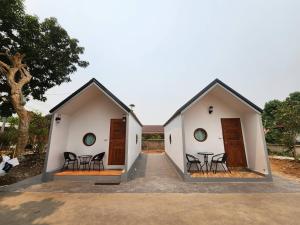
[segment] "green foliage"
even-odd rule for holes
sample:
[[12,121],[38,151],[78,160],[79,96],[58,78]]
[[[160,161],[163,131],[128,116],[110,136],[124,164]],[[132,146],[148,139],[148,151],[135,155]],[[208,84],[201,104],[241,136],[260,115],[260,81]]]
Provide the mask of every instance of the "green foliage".
[[263,123],[266,130],[267,130],[266,137],[266,141],[273,144],[278,143],[279,138],[280,140],[281,133],[280,129],[277,129],[280,127],[277,127],[276,114],[278,110],[282,103],[281,101],[277,100],[271,100],[265,104],[264,110],[262,116]]
[[40,113],[35,112],[32,116],[32,117],[29,128],[29,142],[32,146],[34,151],[37,152],[42,153],[44,150],[48,140],[48,135],[51,121],[51,117],[49,116],[44,116]]
[[281,133],[282,131],[282,133],[280,141],[283,144],[290,150],[294,152],[295,150],[296,138],[297,136],[300,132],[300,92],[296,92],[291,94],[290,95],[282,104],[279,108],[276,114],[276,118],[278,125],[279,123],[282,127]]
[[10,116],[12,117],[8,117],[7,121],[10,125],[10,127],[14,127],[18,126],[19,122],[19,118],[17,117]]
[[[88,62],[80,60],[79,56],[84,53],[84,48],[78,45],[78,40],[70,37],[67,32],[60,26],[55,18],[48,18],[40,22],[38,17],[26,14],[24,8],[23,0],[1,0],[0,15],[0,51],[10,50],[13,54],[18,52],[27,54],[23,61],[29,66],[29,71],[33,77],[30,83],[24,86],[23,93],[27,101],[31,97],[38,100],[44,101],[47,99],[44,95],[48,89],[65,82],[70,82],[70,75],[76,71],[78,67],[86,67]],[[10,89],[6,82],[6,77],[0,74],[0,94],[1,92],[0,101],[1,109],[3,104],[9,102]],[[4,56],[0,56],[0,60],[10,64]]]
[[[34,112],[31,119],[29,127],[29,145],[32,146],[32,150],[35,152],[41,153],[43,152],[48,141],[48,137],[51,120],[51,116],[50,115],[44,116],[40,113],[38,112]],[[15,145],[17,143],[18,133],[18,132],[16,128],[20,119],[17,117],[9,117],[7,121],[10,126],[11,127],[6,128],[4,133],[0,133],[0,146],[4,146],[7,147]]]
[[164,139],[164,135],[162,134],[143,134],[143,140],[151,140],[149,139],[154,140],[163,140]]
[[263,117],[264,125],[267,131],[268,131],[266,135],[266,139],[272,143],[284,144],[290,152],[292,152],[295,158],[295,152],[296,138],[300,133],[300,92],[294,92],[289,95],[285,100],[281,102],[277,100],[269,101],[265,106]]
[[16,145],[17,141],[18,133],[17,134],[17,129],[13,127],[8,127],[10,128],[6,128],[5,132],[1,133],[0,134],[0,150],[3,147],[9,148],[11,146]]

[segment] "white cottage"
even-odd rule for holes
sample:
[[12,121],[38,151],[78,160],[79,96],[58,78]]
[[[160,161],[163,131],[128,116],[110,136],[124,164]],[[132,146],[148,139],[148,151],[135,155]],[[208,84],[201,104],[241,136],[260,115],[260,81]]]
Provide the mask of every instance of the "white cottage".
[[[186,153],[198,157],[202,164],[204,163],[204,156],[200,153],[207,152],[214,154],[226,153],[228,157],[227,162],[228,166],[233,169],[237,168],[246,170],[257,174],[260,179],[256,178],[248,178],[247,181],[268,180],[272,180],[261,117],[262,110],[257,106],[238,93],[218,79],[216,79],[180,108],[175,113],[164,125],[165,139],[165,153],[186,181],[216,181],[223,180],[240,181],[246,179],[234,178],[218,178],[218,176],[209,177],[207,176],[194,176],[188,171]],[[209,164],[212,156],[210,154],[208,164]],[[206,172],[206,165],[202,168]],[[217,170],[223,169],[219,167]],[[210,164],[207,168],[210,169]]]
[[[53,177],[60,178],[69,178],[74,179],[86,175],[86,179],[96,178],[100,181],[101,176],[106,178],[105,182],[112,180],[117,183],[121,179],[126,179],[129,172],[141,151],[141,142],[142,124],[130,108],[129,108],[99,82],[95,78],[91,80],[60,103],[51,110],[52,118],[49,143],[46,158],[44,176],[44,181]],[[86,171],[78,173],[70,171],[68,173],[60,172],[64,163],[64,152],[72,152],[79,156],[84,155],[88,155],[92,156],[100,153],[105,152],[103,161],[105,170],[100,171],[99,173]],[[118,179],[110,179],[110,176],[118,176]]]

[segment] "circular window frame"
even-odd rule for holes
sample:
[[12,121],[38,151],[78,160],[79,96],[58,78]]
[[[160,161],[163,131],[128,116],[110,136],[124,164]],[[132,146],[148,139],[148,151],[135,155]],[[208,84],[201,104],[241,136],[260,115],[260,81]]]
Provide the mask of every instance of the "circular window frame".
[[[88,133],[86,133],[83,137],[83,142],[85,146],[91,146],[95,144],[96,140],[96,135],[94,133],[90,132]],[[89,136],[90,135],[94,136],[94,142],[91,144],[87,144],[86,141],[87,136]]]
[[[206,130],[202,128],[197,128],[196,130],[195,128],[194,134],[194,138],[199,142],[203,142],[207,140],[208,135]],[[202,140],[197,139],[196,137],[196,133],[200,131],[203,132],[205,134],[205,138]]]

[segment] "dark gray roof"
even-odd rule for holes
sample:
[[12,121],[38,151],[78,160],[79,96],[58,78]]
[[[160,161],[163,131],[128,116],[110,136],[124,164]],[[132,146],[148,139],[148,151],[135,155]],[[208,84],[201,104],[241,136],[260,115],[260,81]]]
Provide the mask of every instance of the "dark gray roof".
[[65,99],[50,110],[50,113],[52,113],[67,102],[68,101],[80,92],[93,83],[95,84],[109,96],[116,102],[126,111],[129,113],[133,114],[132,115],[141,126],[142,126],[142,124],[137,117],[128,106],[127,106],[120,100],[111,92],[104,86],[98,81],[94,78],[92,78],[92,79],[77,90]]
[[218,79],[216,79],[213,81],[202,90],[198,93],[191,99],[187,102],[174,113],[171,117],[164,125],[165,126],[170,122],[176,117],[185,109],[196,100],[201,96],[208,90],[216,84],[218,84],[220,85],[242,100],[244,101],[253,108],[259,112],[262,113],[263,110],[259,107],[246,98],[224,83],[220,80]]

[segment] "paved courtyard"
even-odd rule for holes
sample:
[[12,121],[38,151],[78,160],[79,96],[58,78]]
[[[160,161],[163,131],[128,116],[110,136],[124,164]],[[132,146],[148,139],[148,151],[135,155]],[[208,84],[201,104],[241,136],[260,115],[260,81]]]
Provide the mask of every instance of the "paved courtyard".
[[45,183],[39,183],[40,176],[0,189],[0,224],[23,224],[36,224],[40,225],[53,224],[238,224],[285,224],[294,225],[299,224],[300,182],[280,177],[275,175],[274,182],[258,183],[184,183],[180,178],[173,167],[164,154],[142,154],[137,164],[137,169],[131,181],[117,185],[95,185],[91,182],[56,181]]
[[130,181],[119,185],[95,185],[94,182],[79,182],[63,181],[59,180],[46,183],[40,183],[40,177],[14,185],[0,189],[0,191],[42,192],[54,192],[77,193],[161,193],[300,193],[300,182],[284,178],[274,175],[274,182],[252,183],[189,183],[183,182],[171,163],[164,154],[142,154],[137,163],[136,170]]

